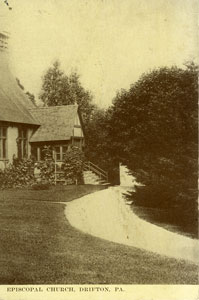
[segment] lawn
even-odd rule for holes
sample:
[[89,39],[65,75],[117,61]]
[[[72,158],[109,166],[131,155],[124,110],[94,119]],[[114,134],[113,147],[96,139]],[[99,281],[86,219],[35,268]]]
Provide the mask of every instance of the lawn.
[[64,215],[65,204],[56,202],[66,202],[103,188],[95,186],[70,186],[66,187],[58,187],[47,190],[40,191],[28,190],[10,190],[0,191],[0,284],[197,284],[197,266],[187,262],[164,257],[142,250],[102,240],[80,232],[70,226]]

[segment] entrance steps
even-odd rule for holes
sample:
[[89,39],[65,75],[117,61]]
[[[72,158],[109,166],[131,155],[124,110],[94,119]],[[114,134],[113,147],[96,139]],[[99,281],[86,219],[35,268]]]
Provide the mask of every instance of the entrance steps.
[[102,169],[100,168],[96,165],[90,162],[86,162],[84,163],[84,167],[83,176],[84,184],[102,185],[109,185],[108,180],[108,173]]

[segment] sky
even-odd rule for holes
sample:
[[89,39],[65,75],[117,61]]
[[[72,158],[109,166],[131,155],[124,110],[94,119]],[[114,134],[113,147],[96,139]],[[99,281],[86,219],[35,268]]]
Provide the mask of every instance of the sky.
[[62,70],[67,74],[74,70],[79,73],[81,82],[84,87],[92,92],[95,103],[102,107],[106,107],[110,105],[117,92],[122,89],[128,89],[143,73],[158,67],[176,65],[181,67],[188,60],[198,61],[198,44],[197,33],[198,7],[197,0],[42,0],[7,0],[13,10],[9,10],[4,1],[0,0],[0,26],[10,34],[10,49],[9,53],[12,69],[15,76],[19,78],[25,89],[34,94],[38,97],[41,87],[43,75],[56,59],[60,61]]

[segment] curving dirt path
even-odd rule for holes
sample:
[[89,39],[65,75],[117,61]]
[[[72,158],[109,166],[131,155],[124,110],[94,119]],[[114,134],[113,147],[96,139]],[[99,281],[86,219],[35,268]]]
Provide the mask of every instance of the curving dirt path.
[[174,233],[141,219],[133,213],[129,206],[125,204],[125,200],[122,194],[125,188],[119,187],[111,187],[111,188],[90,194],[69,203],[68,202],[65,210],[65,214],[70,224],[74,227],[88,234],[114,242],[136,247],[140,248],[160,254],[179,259],[184,259],[195,263],[199,263],[199,241],[197,240]]

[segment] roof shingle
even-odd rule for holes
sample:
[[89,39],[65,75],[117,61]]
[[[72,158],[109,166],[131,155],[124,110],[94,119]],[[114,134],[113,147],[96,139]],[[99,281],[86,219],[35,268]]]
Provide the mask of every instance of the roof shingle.
[[65,106],[55,106],[38,108],[30,109],[30,111],[33,116],[41,125],[33,135],[31,138],[30,142],[37,142],[52,141],[65,140],[69,140],[73,134],[73,130],[75,122],[75,116],[77,115],[78,107],[77,105],[67,105]]
[[[35,125],[39,125],[27,109],[34,106],[17,84],[15,77],[11,73],[8,63],[8,59],[6,51],[0,51],[0,121],[6,121],[18,123],[30,124]],[[3,37],[1,33],[0,39]]]

